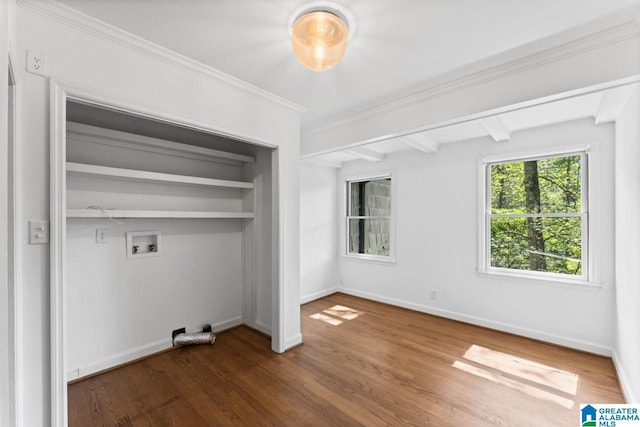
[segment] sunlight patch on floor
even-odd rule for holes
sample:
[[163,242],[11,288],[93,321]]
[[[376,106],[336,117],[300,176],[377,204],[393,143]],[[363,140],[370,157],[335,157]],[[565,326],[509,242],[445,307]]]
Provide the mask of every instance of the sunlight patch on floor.
[[506,373],[574,395],[577,393],[578,383],[578,375],[525,359],[476,345],[472,345],[464,355],[465,359],[499,370]]
[[339,317],[346,320],[352,320],[358,317],[364,313],[344,306],[336,305],[326,310],[323,310],[324,313]]
[[312,319],[319,320],[332,325],[337,326],[343,323],[344,320],[354,320],[365,313],[345,306],[339,305],[334,305],[334,306],[324,310],[320,313],[316,313],[310,316]]
[[575,403],[571,396],[575,396],[578,390],[579,376],[573,373],[565,371],[520,357],[472,344],[462,357],[467,361],[459,360],[453,363],[453,367],[468,373],[523,392],[530,396],[558,404],[569,409],[573,409]]
[[498,384],[523,392],[532,397],[555,403],[569,409],[573,409],[574,405],[574,401],[572,400],[544,390],[503,376],[489,371],[457,360],[452,366],[456,368],[468,373],[491,381]]
[[310,316],[310,317],[316,320],[320,320],[331,325],[336,326],[337,326],[344,322],[340,320],[323,314],[321,313],[317,313]]

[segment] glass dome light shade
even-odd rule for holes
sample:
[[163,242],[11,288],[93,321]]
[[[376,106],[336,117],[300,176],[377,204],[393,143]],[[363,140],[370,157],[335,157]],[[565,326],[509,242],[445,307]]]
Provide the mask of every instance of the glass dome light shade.
[[321,72],[329,70],[337,65],[343,57],[346,51],[348,42],[348,29],[346,23],[339,17],[332,13],[324,11],[314,11],[303,15],[296,19],[292,27],[292,44],[294,53],[301,64],[312,71]]

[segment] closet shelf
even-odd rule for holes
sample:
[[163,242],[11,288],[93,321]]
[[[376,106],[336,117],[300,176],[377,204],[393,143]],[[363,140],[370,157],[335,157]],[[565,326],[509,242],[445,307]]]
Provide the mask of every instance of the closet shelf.
[[66,167],[67,172],[71,174],[101,176],[121,178],[145,182],[160,182],[204,186],[229,188],[254,189],[254,184],[250,182],[246,182],[216,179],[171,174],[110,167],[79,163],[67,162]]
[[255,163],[255,157],[186,144],[139,135],[72,122],[67,122],[67,140],[84,143],[96,144],[131,150],[182,157],[201,160],[239,165],[246,163]]
[[94,209],[67,209],[66,214],[67,218],[159,218],[201,218],[205,219],[210,218],[239,218],[241,219],[246,218],[250,219],[255,217],[255,213],[251,212],[218,212],[196,211],[177,211],[155,210],[106,210],[106,215],[102,210]]

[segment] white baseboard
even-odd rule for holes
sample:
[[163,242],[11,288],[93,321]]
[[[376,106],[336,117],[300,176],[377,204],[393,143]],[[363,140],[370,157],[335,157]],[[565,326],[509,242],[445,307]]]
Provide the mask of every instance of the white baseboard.
[[69,371],[67,375],[67,381],[80,378],[108,369],[131,361],[143,357],[159,352],[172,347],[172,341],[171,338],[160,340],[130,349],[93,362]]
[[347,294],[393,305],[438,316],[514,334],[547,342],[584,351],[601,355],[612,356],[612,349],[598,344],[572,338],[565,337],[531,329],[520,327],[505,323],[468,315],[438,308],[414,303],[347,288],[341,288],[337,291]]
[[300,300],[300,304],[305,304],[312,301],[319,299],[337,292],[340,290],[336,287],[333,287],[333,288],[325,290],[319,291],[301,298]]
[[258,320],[255,324],[255,328],[260,331],[267,335],[271,336],[272,335],[271,326],[269,325],[267,325],[259,321]]
[[219,322],[212,325],[212,330],[213,332],[217,332],[232,328],[243,324],[243,319],[239,316],[222,322]]
[[[84,365],[67,371],[67,381],[80,378],[111,368],[127,363],[142,357],[148,356],[161,351],[171,348],[173,344],[171,338],[167,338],[139,346]],[[242,317],[237,317],[212,325],[212,331],[216,332],[234,327],[242,324]]]
[[302,343],[302,335],[303,334],[299,333],[293,336],[288,338],[285,340],[285,344],[284,346],[286,351]]
[[616,350],[614,348],[612,358],[616,370],[623,395],[627,404],[640,404],[640,400],[633,389],[631,381],[628,376],[624,368],[624,366]]
[[250,328],[254,329],[267,335],[270,336],[272,335],[270,325],[267,325],[259,321],[250,321],[244,320],[243,323]]

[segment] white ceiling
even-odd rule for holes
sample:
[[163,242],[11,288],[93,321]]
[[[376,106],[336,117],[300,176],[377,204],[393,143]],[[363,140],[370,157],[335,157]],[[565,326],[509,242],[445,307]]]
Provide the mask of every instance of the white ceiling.
[[[338,0],[354,18],[356,29],[342,63],[327,73],[313,73],[297,63],[291,51],[287,24],[295,10],[309,1],[274,0],[57,0],[62,3],[110,24],[203,63],[308,108],[303,120],[303,129],[308,130],[328,120],[404,96],[428,85],[429,80],[476,62],[545,38],[556,37],[560,40],[569,33],[576,35],[588,24],[591,29],[632,13],[636,16],[640,0]],[[477,124],[469,123],[469,129],[478,128]]]

